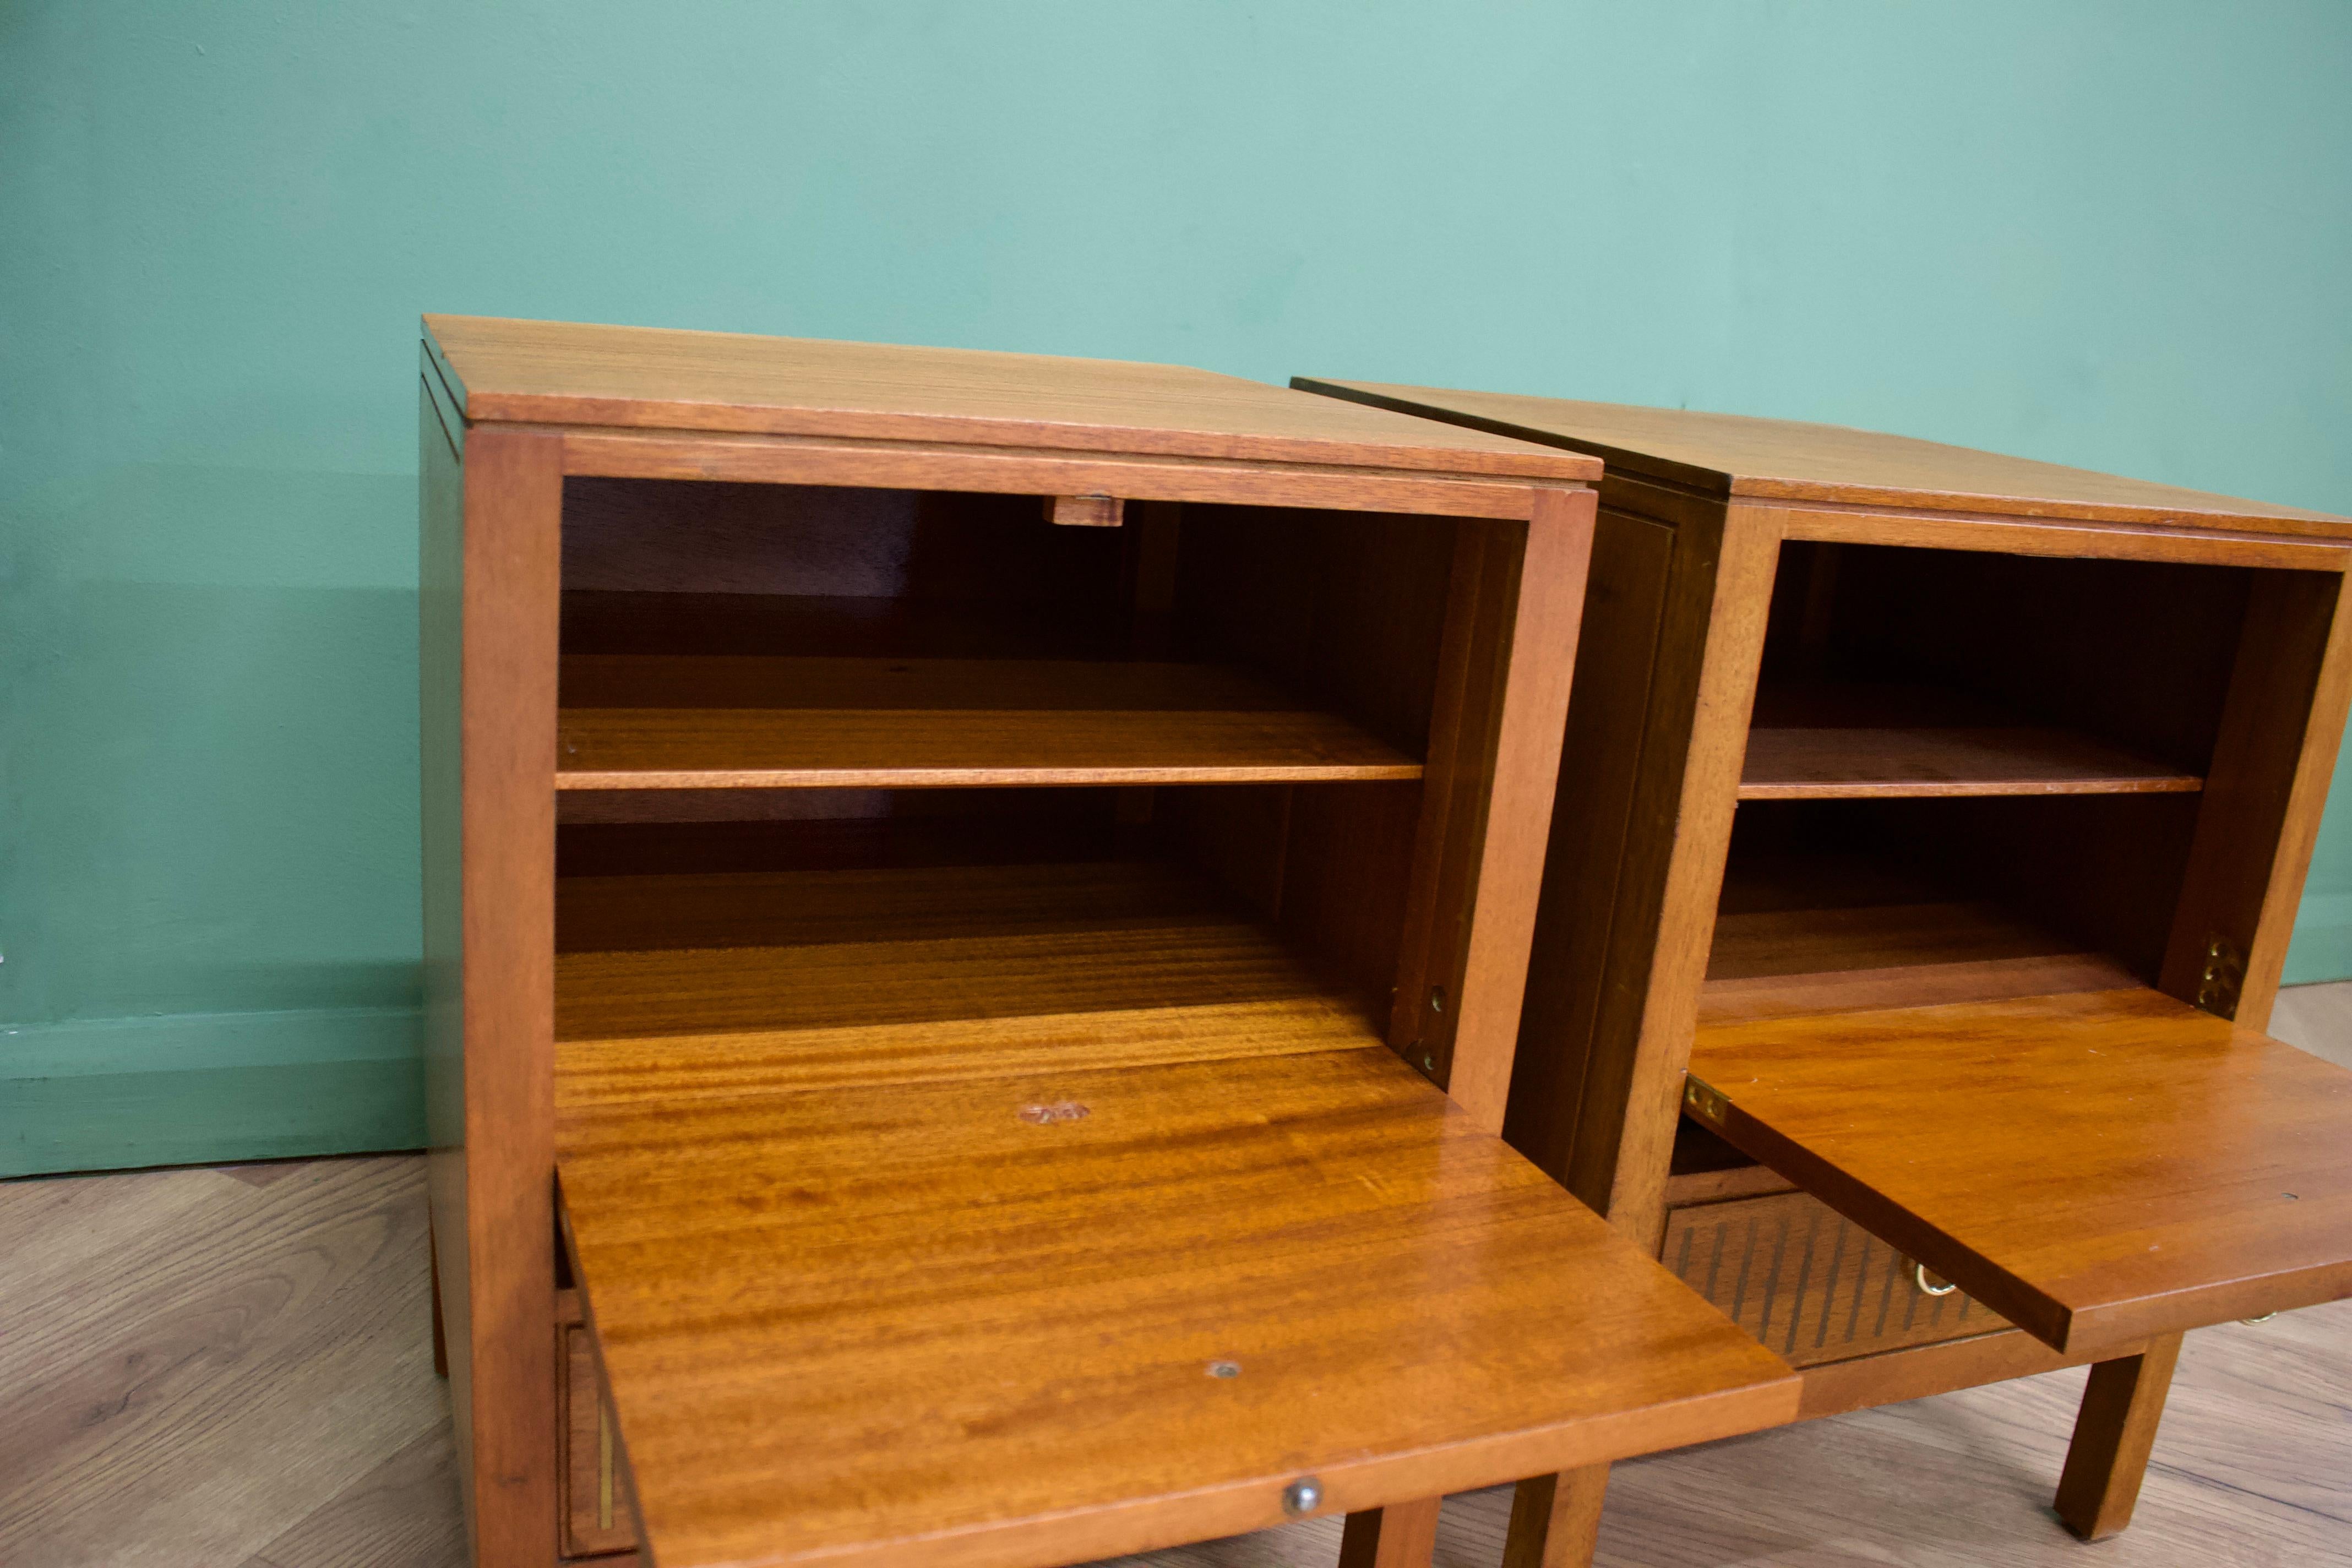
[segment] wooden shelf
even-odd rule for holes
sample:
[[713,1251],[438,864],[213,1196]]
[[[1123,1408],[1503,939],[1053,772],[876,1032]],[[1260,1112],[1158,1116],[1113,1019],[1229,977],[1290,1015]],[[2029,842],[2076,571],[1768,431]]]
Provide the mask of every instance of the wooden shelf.
[[2118,990],[1701,1025],[1691,1060],[1684,1109],[1703,1124],[2060,1351],[2095,1352],[2255,1312],[2332,1300],[2352,1288],[2352,1077],[2316,1058],[2148,989]]
[[1759,689],[1738,789],[1739,800],[1772,800],[2196,792],[2203,787],[2202,777],[2075,733],[2021,722],[1952,694],[1910,688],[1853,685]]
[[1275,689],[1239,672],[1204,666],[1140,661],[580,655],[562,659],[557,787],[567,790],[1116,784],[1417,779],[1423,764],[1337,716],[1304,709]]
[[1989,901],[1953,898],[1948,891],[1844,858],[1785,857],[1736,863],[1727,873],[1700,1000],[1700,1021],[1709,1025],[1852,1010],[1970,1002],[2136,985],[2140,980],[2116,960],[2069,942]]
[[1185,870],[1155,861],[1098,861],[658,877],[564,878],[559,885],[556,1015],[560,1106],[577,1107],[679,1093],[743,1094],[1037,1069],[1066,1064],[1119,1066],[1349,1048],[1378,1044],[1370,1001],[1336,994],[1307,973],[1268,930],[1235,912],[1229,899]]

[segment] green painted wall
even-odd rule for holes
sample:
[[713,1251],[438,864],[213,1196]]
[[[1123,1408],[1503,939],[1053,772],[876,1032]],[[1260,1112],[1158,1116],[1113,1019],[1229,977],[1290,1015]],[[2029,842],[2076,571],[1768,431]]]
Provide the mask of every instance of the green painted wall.
[[[2351,511],[2352,6],[2306,4],[1685,4],[1093,3],[421,3],[330,5],[7,0],[0,22],[0,1171],[57,1170],[415,1143],[415,317],[428,309],[1178,360],[1274,380],[1305,371],[1694,406],[1862,424],[2263,498]],[[2331,818],[2291,968],[2296,979],[2352,973],[2352,811]]]

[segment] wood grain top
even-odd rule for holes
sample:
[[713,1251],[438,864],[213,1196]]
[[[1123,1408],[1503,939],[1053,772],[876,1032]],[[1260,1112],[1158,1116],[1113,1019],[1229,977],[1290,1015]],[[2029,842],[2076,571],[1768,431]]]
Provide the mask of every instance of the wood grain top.
[[1210,783],[1419,778],[1424,765],[1338,716],[1308,710],[1255,678],[1217,667],[1145,661],[808,658],[667,655],[571,655],[562,659],[558,788],[875,787]]
[[1602,458],[1610,468],[1730,496],[2147,524],[2177,523],[2341,539],[2352,537],[2352,519],[1914,438],[1828,425],[1514,395],[1297,377],[1293,386],[1377,407],[1427,415],[1477,430],[1545,442]]
[[1379,1046],[1297,1056],[616,1104],[562,1117],[562,1196],[653,1557],[667,1568],[800,1562],[1044,1566],[1283,1523],[1285,1487],[1315,1477],[1327,1510],[1360,1510],[1752,1429],[1793,1413],[1795,1384],[1771,1357]]
[[1599,478],[1599,463],[1532,445],[1436,425],[1190,367],[986,352],[428,314],[425,336],[456,383],[452,390],[467,420],[929,442],[1055,451],[1144,454],[1577,482]]
[[1685,1109],[1713,1130],[2058,1349],[2084,1351],[2352,1293],[2352,1073],[2152,991],[2137,988],[1702,1026],[1693,1052]]

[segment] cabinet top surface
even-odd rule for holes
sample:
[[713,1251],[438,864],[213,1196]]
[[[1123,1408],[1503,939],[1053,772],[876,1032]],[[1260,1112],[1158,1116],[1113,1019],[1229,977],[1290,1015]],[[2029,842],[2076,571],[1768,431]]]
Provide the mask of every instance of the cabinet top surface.
[[1743,499],[1820,501],[2116,522],[2183,524],[2352,539],[2352,519],[1923,440],[1829,425],[1514,395],[1299,377],[1294,385],[1374,406],[1425,414],[1490,432],[1549,443],[1601,458],[1611,468]]
[[1600,462],[1559,449],[1188,367],[1028,354],[431,314],[424,319],[428,344],[456,383],[450,390],[468,420],[747,435],[807,436],[1336,466],[1573,483],[1599,478]]

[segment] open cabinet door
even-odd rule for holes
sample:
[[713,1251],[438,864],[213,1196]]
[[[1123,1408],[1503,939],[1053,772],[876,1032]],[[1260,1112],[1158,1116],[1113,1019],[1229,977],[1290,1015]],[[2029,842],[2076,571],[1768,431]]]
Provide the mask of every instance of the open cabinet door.
[[2058,1350],[2091,1353],[2159,1334],[2352,1295],[2352,1072],[2153,991],[2137,987],[1713,1024],[1699,1028],[1685,1087],[1685,1110],[1731,1142]]
[[1075,1562],[1264,1528],[1304,1513],[1371,1509],[1749,1430],[1792,1415],[1797,1384],[1786,1368],[1378,1044],[1349,1049],[761,1092],[757,1064],[739,1056],[730,1093],[657,1100],[613,1091],[629,1077],[677,1072],[675,1040],[632,1061],[608,1044],[599,1089],[582,1084],[565,1109],[560,1171],[566,1226],[645,1540],[660,1568],[741,1563],[1000,1564]]

